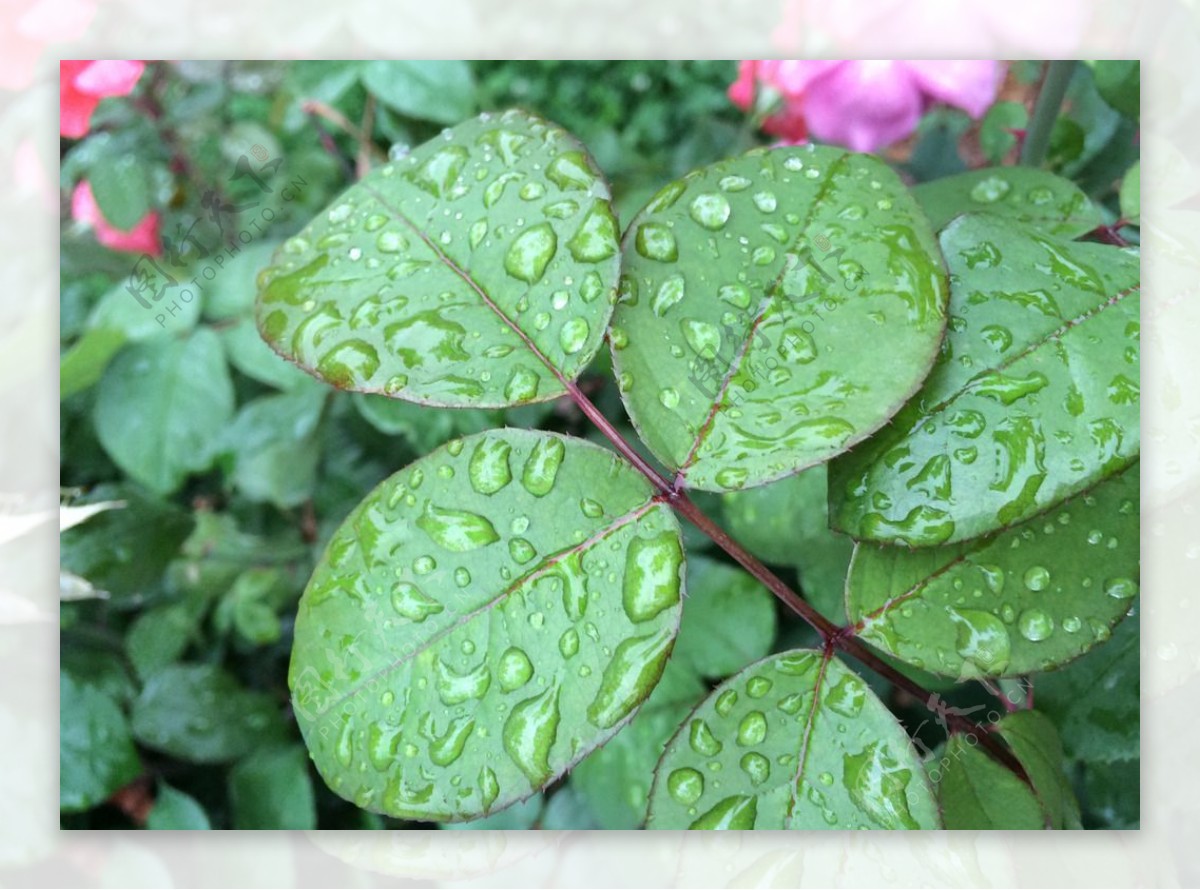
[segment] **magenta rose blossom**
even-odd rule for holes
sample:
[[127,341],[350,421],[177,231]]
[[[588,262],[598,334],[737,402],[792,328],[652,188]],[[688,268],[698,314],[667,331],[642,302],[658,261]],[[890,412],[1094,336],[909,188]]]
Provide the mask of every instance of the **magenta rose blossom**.
[[116,60],[63,60],[60,64],[60,134],[72,138],[79,138],[87,134],[90,127],[91,116],[102,98],[129,95],[143,73],[145,66],[142,61]]
[[90,227],[99,243],[113,250],[162,256],[162,249],[159,232],[160,224],[159,214],[151,211],[128,231],[117,229],[105,219],[88,183],[81,180],[72,194],[72,218]]
[[729,88],[730,99],[743,108],[751,107],[756,86],[770,88],[780,95],[784,108],[764,122],[764,129],[790,142],[803,140],[803,130],[822,141],[844,145],[856,151],[873,151],[912,135],[922,115],[932,103],[940,102],[957,107],[978,119],[994,101],[1004,74],[1002,63],[991,61],[940,61],[756,60],[742,62],[738,80]]

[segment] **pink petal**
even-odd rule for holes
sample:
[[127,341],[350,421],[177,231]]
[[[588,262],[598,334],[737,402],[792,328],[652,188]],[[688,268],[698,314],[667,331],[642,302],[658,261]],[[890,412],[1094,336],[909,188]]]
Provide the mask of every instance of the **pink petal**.
[[766,60],[761,63],[762,68],[761,79],[771,84],[778,91],[789,99],[799,99],[814,80],[847,63],[842,60]]
[[749,109],[753,103],[756,89],[756,77],[758,66],[757,60],[743,60],[739,62],[738,77],[728,88],[727,95],[734,104],[743,109]]
[[159,233],[160,220],[157,212],[150,212],[131,229],[126,231],[115,228],[104,218],[87,181],[79,181],[72,195],[72,219],[91,227],[99,243],[113,250],[148,254],[160,257],[162,251]]
[[922,108],[922,98],[918,84],[901,63],[886,61],[852,61],[828,70],[825,75],[813,81],[805,95],[804,110],[811,134],[818,139],[843,145],[857,151],[872,151],[907,137],[917,128]]
[[123,60],[107,61],[97,60],[88,65],[75,79],[76,86],[82,92],[101,97],[122,96],[130,93],[144,71],[144,62]]
[[996,61],[951,60],[947,61],[917,61],[904,63],[927,95],[934,99],[962,109],[975,118],[980,118],[995,100],[1004,75],[1004,66]]

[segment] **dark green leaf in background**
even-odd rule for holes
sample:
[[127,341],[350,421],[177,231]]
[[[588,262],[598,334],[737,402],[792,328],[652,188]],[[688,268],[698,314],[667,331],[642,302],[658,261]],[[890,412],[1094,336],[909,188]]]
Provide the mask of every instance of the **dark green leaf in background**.
[[99,688],[76,680],[64,673],[60,679],[60,809],[70,812],[85,810],[98,805],[140,774],[141,766],[130,736],[128,723],[118,704]]

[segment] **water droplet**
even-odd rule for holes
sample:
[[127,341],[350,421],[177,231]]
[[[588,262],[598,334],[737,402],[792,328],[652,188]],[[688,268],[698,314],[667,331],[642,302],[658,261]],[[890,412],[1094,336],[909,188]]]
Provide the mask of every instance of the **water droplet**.
[[560,653],[564,659],[569,659],[578,653],[580,645],[580,638],[578,632],[575,628],[568,628],[561,636],[559,640],[559,649]]
[[551,436],[541,437],[532,450],[524,466],[522,477],[522,482],[527,491],[537,497],[543,497],[552,490],[560,467],[565,456],[565,445],[561,439]]
[[716,738],[707,724],[701,719],[697,718],[692,720],[689,729],[689,743],[694,752],[703,756],[715,756],[722,750],[723,744]]
[[509,552],[513,559],[519,564],[523,565],[529,562],[537,556],[536,551],[532,544],[526,539],[517,537],[509,540]]
[[590,332],[588,323],[584,318],[576,317],[566,321],[560,331],[559,340],[563,352],[568,355],[572,355],[581,351],[586,343]]
[[733,193],[743,191],[752,185],[752,181],[744,176],[736,175],[729,175],[721,178],[718,183],[719,187],[724,191]]
[[551,750],[557,737],[560,715],[558,702],[559,688],[555,685],[515,706],[505,723],[502,733],[504,747],[512,760],[525,775],[534,788],[544,785],[553,774],[549,761]]
[[1052,634],[1054,627],[1053,619],[1044,612],[1038,609],[1030,609],[1023,612],[1018,620],[1018,628],[1022,636],[1029,641],[1035,642],[1044,640]]
[[526,230],[514,240],[505,256],[504,266],[509,275],[530,284],[536,284],[542,278],[546,268],[554,257],[557,249],[557,236],[549,223],[541,223]]
[[[358,340],[346,340],[334,347],[317,364],[317,371],[324,379],[337,388],[348,389],[354,388],[368,381],[379,368],[379,358],[376,349],[368,343]],[[296,337],[300,336],[299,329]]]
[[1049,585],[1050,579],[1050,572],[1044,567],[1036,565],[1029,568],[1025,573],[1023,579],[1025,585],[1029,590],[1037,592],[1044,590]]
[[1011,647],[1009,633],[1000,619],[988,612],[969,610],[958,611],[951,609],[948,614],[958,627],[956,651],[964,660],[962,680],[977,676],[991,676],[1003,672],[1009,663]]
[[679,394],[675,389],[668,387],[660,391],[659,396],[659,400],[662,405],[669,409],[673,409],[679,405]]
[[731,209],[728,200],[722,195],[714,193],[698,195],[692,202],[689,213],[692,219],[704,228],[711,230],[719,230],[724,227],[730,217]]
[[1064,630],[1069,633],[1076,633],[1081,629],[1082,625],[1081,619],[1075,616],[1070,616],[1062,620],[1062,626]]
[[833,711],[843,716],[850,717],[855,717],[860,713],[867,696],[867,690],[864,684],[854,677],[848,676],[842,679],[827,692],[823,703]]
[[679,603],[680,573],[683,557],[678,535],[672,531],[666,531],[652,538],[634,537],[627,550],[623,586],[623,604],[625,612],[632,622],[639,623],[651,620],[664,610]]
[[343,203],[331,208],[327,215],[329,222],[334,224],[338,224],[346,221],[352,213],[353,209],[348,203]]
[[694,319],[684,319],[681,323],[681,328],[685,339],[691,349],[702,358],[711,360],[720,354],[722,341],[720,329],[711,323]]
[[1118,599],[1132,599],[1138,592],[1138,583],[1132,579],[1128,578],[1115,578],[1106,581],[1104,585],[1105,593],[1109,596]]
[[754,205],[761,211],[765,213],[770,213],[775,211],[777,207],[777,200],[773,193],[766,191],[756,193],[753,197]]
[[756,752],[747,752],[740,760],[739,765],[749,778],[752,785],[756,786],[760,785],[770,777],[770,762],[766,757]]
[[594,500],[587,498],[583,498],[580,502],[580,508],[582,513],[589,518],[601,518],[604,514],[604,510],[602,506]]
[[718,290],[718,297],[725,302],[738,308],[743,309],[747,309],[751,304],[751,296],[749,290],[744,286],[740,284],[730,284],[721,286]]
[[471,700],[482,698],[490,686],[491,675],[485,662],[460,674],[438,659],[435,662],[437,692],[443,704],[453,706]]
[[497,679],[501,689],[506,692],[511,692],[522,687],[532,678],[534,670],[531,661],[524,651],[515,647],[510,647],[501,656],[497,672]]
[[996,176],[989,176],[976,183],[970,191],[971,199],[981,203],[994,203],[1002,199],[1009,193],[1011,186],[1007,181]]
[[651,307],[657,316],[663,317],[670,308],[680,302],[685,294],[685,282],[682,275],[676,274],[668,277],[662,281],[652,300]]
[[615,255],[619,249],[619,227],[607,202],[596,201],[581,223],[578,229],[567,243],[567,248],[576,261],[593,263],[599,262]]
[[469,464],[468,474],[472,487],[477,493],[490,496],[501,490],[511,482],[512,476],[509,460],[511,451],[511,447],[508,442],[497,438],[485,437],[476,445]]
[[761,698],[768,694],[773,685],[772,681],[766,677],[756,676],[751,678],[747,681],[746,688],[747,693],[750,698],[757,699]]
[[757,815],[757,805],[756,798],[747,796],[733,796],[723,800],[690,824],[689,829],[698,830],[749,830],[754,828]]
[[625,640],[617,648],[602,676],[599,691],[587,711],[588,719],[599,728],[610,728],[626,717],[650,692],[662,674],[674,638],[673,627],[664,627],[655,633]]
[[416,525],[436,543],[444,548],[453,552],[467,552],[479,549],[499,540],[499,536],[490,521],[484,517],[470,512],[438,507],[427,501],[423,514],[416,521]]
[[415,558],[412,566],[415,574],[423,576],[431,573],[437,568],[437,562],[433,557],[426,555]]
[[674,799],[685,806],[689,806],[695,803],[702,795],[704,788],[704,782],[702,774],[695,769],[684,767],[672,771],[667,780],[668,790]]
[[391,600],[394,610],[403,617],[416,622],[422,622],[430,616],[442,612],[444,608],[442,604],[424,594],[414,585],[408,582],[398,582],[391,592]]
[[526,402],[536,397],[539,387],[540,379],[537,373],[524,367],[519,366],[514,371],[505,387],[505,398],[511,402]]
[[869,743],[860,754],[846,754],[843,759],[843,781],[855,805],[883,828],[916,830],[920,827],[912,816],[908,804],[907,789],[912,777],[912,770],[901,768],[900,762],[887,751],[885,743],[877,741]]
[[594,185],[596,178],[590,169],[586,159],[581,151],[568,151],[560,155],[547,167],[546,176],[563,191],[576,190],[587,191]]
[[353,758],[353,727],[348,717],[344,723],[335,746],[335,755],[339,763],[345,768],[350,768]]
[[678,248],[676,240],[669,227],[663,224],[654,222],[645,222],[640,225],[635,240],[635,246],[639,254],[646,258],[660,262],[675,262],[678,258]]
[[495,802],[499,793],[499,787],[497,777],[492,769],[486,766],[481,769],[478,780],[478,785],[483,805],[484,812],[488,811]]

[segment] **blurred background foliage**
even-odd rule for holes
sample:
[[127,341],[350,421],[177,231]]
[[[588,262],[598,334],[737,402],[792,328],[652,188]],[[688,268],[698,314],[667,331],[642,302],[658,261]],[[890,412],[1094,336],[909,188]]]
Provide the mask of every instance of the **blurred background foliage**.
[[[362,811],[330,792],[313,771],[290,712],[286,677],[295,604],[326,539],[370,488],[407,463],[453,437],[504,424],[595,436],[572,405],[559,403],[502,411],[451,411],[332,391],[285,364],[260,341],[251,319],[256,274],[276,247],[366,169],[478,111],[521,105],[567,127],[583,141],[611,180],[624,221],[666,180],[768,140],[726,96],[736,62],[489,61],[485,62],[150,62],[130,94],[100,101],[85,137],[62,142],[61,347],[61,481],[65,505],[109,505],[62,534],[62,826],[68,828],[419,828]],[[563,780],[527,802],[463,828],[632,828],[642,823],[652,770],[666,739],[715,682],[769,652],[814,643],[815,636],[746,575],[689,532],[689,599],[676,659],[637,719]],[[1037,705],[1059,723],[1089,828],[1132,828],[1138,821],[1138,632],[1133,620],[1122,623],[1112,643],[1038,682]],[[850,543],[826,529],[823,468],[745,495],[697,500],[831,618],[838,618]],[[1124,175],[1137,158],[1137,65],[1119,62],[1077,66],[1046,166],[1079,182],[1113,222],[1136,219],[1136,182]],[[932,108],[913,137],[884,153],[913,182],[1014,159],[1044,65],[1014,62],[997,102],[980,122],[956,110]],[[921,705],[873,678],[875,688],[919,739],[935,746],[943,736]],[[144,224],[149,250],[114,247],[80,208],[78,190],[85,179],[103,220],[122,231]],[[626,423],[604,356],[582,382],[615,423]],[[978,685],[955,688],[922,676],[954,706],[995,705],[996,698]],[[164,297],[142,304],[128,286],[135,267]]]

